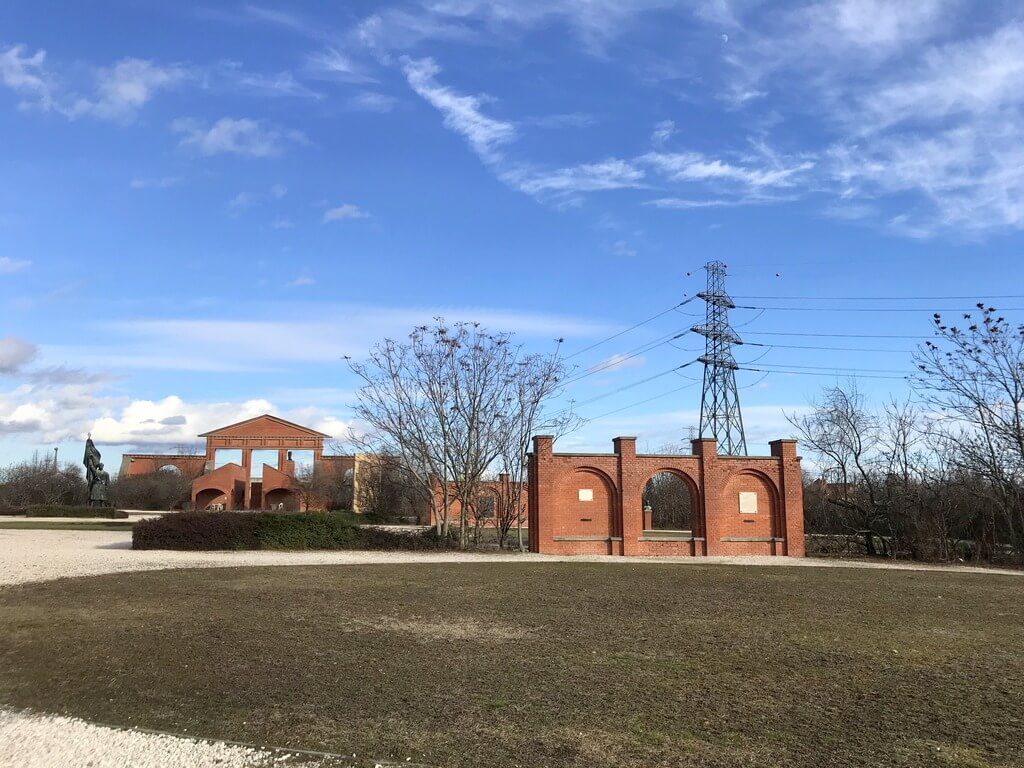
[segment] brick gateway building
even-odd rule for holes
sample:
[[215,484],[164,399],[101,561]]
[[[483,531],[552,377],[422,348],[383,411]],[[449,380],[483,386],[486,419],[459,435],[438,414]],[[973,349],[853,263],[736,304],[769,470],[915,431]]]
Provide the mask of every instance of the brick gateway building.
[[[552,554],[713,556],[718,555],[804,555],[802,487],[800,466],[795,440],[777,440],[770,443],[771,455],[762,457],[718,456],[714,439],[693,440],[693,455],[637,455],[635,437],[615,437],[613,454],[554,454],[552,436],[536,436],[529,460],[529,522],[531,551]],[[690,530],[655,530],[643,499],[648,480],[665,472],[680,479],[689,491]]]
[[[214,508],[234,510],[278,508],[281,504],[290,510],[299,507],[299,496],[295,487],[296,465],[292,453],[301,451],[311,455],[312,466],[322,471],[354,474],[356,456],[324,455],[324,441],[328,435],[269,414],[265,414],[198,435],[206,440],[205,455],[125,454],[122,459],[121,476],[133,477],[172,468],[193,479],[191,490],[192,509],[200,510]],[[240,453],[240,462],[229,462],[217,467],[217,453],[220,449]],[[254,472],[253,455],[255,451],[259,456],[274,457],[270,463],[263,461],[259,472]]]

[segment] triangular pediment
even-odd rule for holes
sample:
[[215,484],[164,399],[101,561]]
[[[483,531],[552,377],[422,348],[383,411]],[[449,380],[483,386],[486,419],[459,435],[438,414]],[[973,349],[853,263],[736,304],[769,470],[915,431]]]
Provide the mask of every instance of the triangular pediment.
[[330,436],[307,427],[267,414],[262,415],[204,433],[198,436],[206,438],[211,437],[306,437],[329,438]]

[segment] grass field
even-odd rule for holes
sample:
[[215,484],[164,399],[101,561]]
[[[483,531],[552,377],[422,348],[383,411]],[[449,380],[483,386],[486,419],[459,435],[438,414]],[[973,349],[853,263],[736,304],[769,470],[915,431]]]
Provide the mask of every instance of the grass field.
[[128,531],[132,529],[133,523],[126,521],[94,522],[76,522],[72,520],[62,520],[46,521],[7,519],[0,518],[0,530],[8,529],[21,530],[59,530],[82,531],[100,531],[123,530]]
[[956,766],[971,768],[1024,765],[1024,580],[1015,577],[902,571],[633,564],[462,564],[152,571],[42,583],[0,589],[0,704],[67,713],[95,721],[356,755],[441,766]]

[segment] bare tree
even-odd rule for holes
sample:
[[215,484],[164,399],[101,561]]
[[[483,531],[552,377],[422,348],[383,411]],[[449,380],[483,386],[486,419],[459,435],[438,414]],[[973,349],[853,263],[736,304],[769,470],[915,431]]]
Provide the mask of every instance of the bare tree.
[[352,497],[352,478],[339,468],[322,462],[318,462],[312,465],[303,465],[297,468],[291,480],[291,488],[298,498],[301,510],[350,508]]
[[913,358],[919,372],[915,384],[924,401],[935,410],[934,431],[953,445],[949,456],[964,470],[985,480],[977,489],[987,497],[990,510],[979,533],[981,546],[994,556],[1003,537],[1019,558],[1024,557],[1024,325],[1013,326],[992,307],[978,303],[978,312],[963,314],[964,328],[946,323],[938,313],[932,317],[937,339],[921,346]]
[[[513,462],[520,476],[530,434],[522,434],[535,426],[543,401],[554,392],[563,370],[555,354],[548,358],[523,354],[522,348],[511,343],[511,334],[489,332],[476,323],[447,324],[437,317],[433,326],[417,326],[405,344],[388,339],[372,348],[368,361],[350,366],[363,382],[355,409],[357,417],[369,426],[374,449],[395,457],[428,495],[439,535],[446,538],[452,523],[449,513],[454,500],[459,502],[458,526],[460,547],[468,544],[470,513],[477,502],[483,476],[508,451],[517,452]],[[536,380],[538,374],[553,380],[550,385]]]
[[877,554],[876,534],[884,533],[888,526],[880,500],[874,469],[875,452],[879,444],[881,427],[878,419],[865,408],[864,398],[858,390],[855,382],[850,382],[846,388],[838,386],[826,389],[822,400],[813,403],[810,413],[801,416],[789,415],[786,419],[797,429],[802,445],[820,457],[828,489],[824,499],[829,503],[846,511],[841,518],[844,526],[863,537],[865,549],[869,555]]
[[17,508],[33,505],[82,504],[87,500],[87,488],[79,465],[68,463],[61,467],[56,466],[49,456],[41,457],[37,451],[30,460],[16,463],[0,469],[0,504]]

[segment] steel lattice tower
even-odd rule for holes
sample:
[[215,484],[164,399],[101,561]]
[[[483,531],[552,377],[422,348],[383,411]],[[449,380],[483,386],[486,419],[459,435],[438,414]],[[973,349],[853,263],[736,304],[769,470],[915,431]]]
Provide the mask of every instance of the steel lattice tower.
[[712,437],[716,439],[719,452],[726,455],[748,455],[735,377],[737,366],[732,353],[732,347],[743,343],[729,325],[728,311],[736,306],[725,289],[726,265],[718,261],[706,263],[707,279],[707,290],[696,295],[706,302],[706,322],[702,325],[693,326],[691,330],[706,337],[705,354],[697,359],[704,364],[704,374],[699,433],[701,437]]

